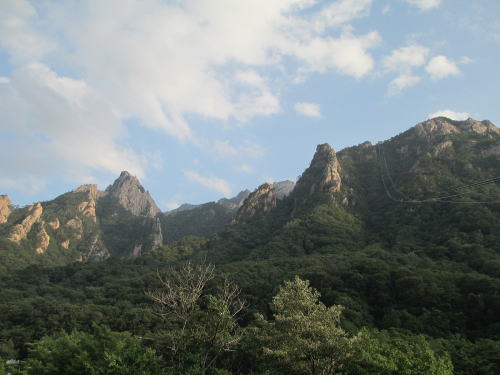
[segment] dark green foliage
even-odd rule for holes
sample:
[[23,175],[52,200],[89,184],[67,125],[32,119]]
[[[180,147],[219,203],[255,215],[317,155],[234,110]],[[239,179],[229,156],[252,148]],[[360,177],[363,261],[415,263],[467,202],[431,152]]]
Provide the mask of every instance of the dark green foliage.
[[[376,146],[365,144],[343,150],[337,154],[341,164],[342,189],[338,199],[308,195],[308,186],[279,202],[274,210],[225,227],[223,231],[209,238],[183,236],[210,217],[213,231],[219,231],[225,218],[222,210],[206,217],[183,217],[179,224],[162,222],[171,238],[183,238],[136,259],[113,259],[97,264],[78,264],[55,268],[47,267],[58,263],[51,251],[36,259],[50,259],[42,266],[30,266],[30,237],[18,247],[5,240],[0,239],[0,301],[6,301],[0,305],[0,356],[23,358],[27,355],[26,344],[62,330],[92,332],[91,321],[109,325],[111,329],[149,337],[156,332],[165,332],[165,321],[145,312],[149,303],[143,291],[160,287],[156,275],[181,261],[206,259],[218,265],[218,270],[242,287],[242,296],[250,305],[239,322],[247,332],[237,350],[217,359],[218,370],[239,373],[275,373],[286,366],[275,357],[262,357],[260,336],[265,324],[255,321],[254,314],[259,312],[268,323],[274,321],[270,304],[281,283],[297,275],[319,290],[323,305],[344,305],[341,328],[351,338],[364,327],[365,346],[358,347],[357,359],[351,362],[350,373],[448,374],[450,357],[456,374],[465,375],[475,374],[488,375],[500,373],[500,240],[500,191],[498,183],[462,187],[498,175],[500,159],[493,151],[500,141],[498,135],[462,134],[419,136],[414,129]],[[128,251],[137,239],[146,240],[146,219],[129,216],[111,201],[101,207],[104,240],[111,244],[114,255]],[[201,311],[217,311],[208,296],[200,301]],[[207,295],[213,295],[224,277],[217,277],[207,288]],[[9,220],[22,219],[22,210],[13,212]],[[0,225],[0,238],[6,233],[10,223]],[[462,195],[442,200],[431,199],[457,193]],[[21,271],[12,272],[11,267],[20,267]],[[309,183],[318,177],[312,173]],[[200,360],[195,356],[185,362]]]
[[454,373],[451,361],[447,353],[437,353],[432,347],[428,339],[422,335],[413,335],[405,334],[394,331],[363,330],[359,335],[357,344],[353,355],[347,366],[346,370],[347,374],[366,375],[451,375]]
[[99,203],[96,208],[96,214],[99,218],[99,224],[104,242],[113,256],[130,256],[135,245],[139,243],[149,245],[149,238],[154,219],[149,217],[135,216],[121,206],[116,199],[110,196],[106,196],[99,199]]
[[211,236],[222,231],[224,228],[234,216],[236,211],[235,209],[231,209],[215,202],[210,202],[189,210],[181,211],[166,215],[161,215],[160,218],[162,225],[162,231],[164,238],[164,243],[169,244],[175,241],[179,240],[188,235],[199,236]]
[[65,333],[45,337],[32,345],[27,359],[24,365],[27,375],[58,375],[62,374],[73,375],[151,375],[160,374],[160,360],[154,350],[144,347],[139,340],[128,333],[118,333],[104,327],[94,326],[93,334],[75,331],[69,334]]

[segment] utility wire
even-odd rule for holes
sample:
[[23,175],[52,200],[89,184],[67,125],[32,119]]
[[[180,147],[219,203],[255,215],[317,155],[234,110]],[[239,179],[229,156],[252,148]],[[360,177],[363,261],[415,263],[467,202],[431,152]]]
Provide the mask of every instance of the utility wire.
[[[393,201],[401,203],[418,203],[437,202],[442,201],[450,203],[477,204],[496,203],[500,203],[500,201],[471,201],[467,202],[461,201],[446,201],[446,199],[457,197],[473,193],[469,191],[461,193],[439,196],[422,200],[415,200],[407,197],[397,189],[388,169],[387,160],[384,153],[379,144],[377,146],[377,158],[379,163],[380,176],[387,196]],[[449,192],[470,188],[474,188],[493,183],[500,182],[500,176],[476,182],[469,184],[445,190]],[[401,195],[405,199],[397,199],[390,193],[383,175],[383,166],[380,160],[381,155],[383,158],[387,175],[394,191]]]

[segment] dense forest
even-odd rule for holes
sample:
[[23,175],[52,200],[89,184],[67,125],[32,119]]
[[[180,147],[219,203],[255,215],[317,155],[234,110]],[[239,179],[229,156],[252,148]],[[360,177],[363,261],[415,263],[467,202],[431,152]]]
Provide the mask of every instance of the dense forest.
[[[75,262],[70,259],[79,249],[49,249],[32,262],[27,258],[37,238],[29,236],[17,245],[2,237],[1,254],[13,267],[2,267],[0,278],[0,373],[23,374],[425,374],[500,374],[500,154],[500,130],[490,123],[471,120],[460,122],[439,118],[421,124],[377,146],[366,143],[337,152],[322,144],[290,194],[278,197],[272,185],[265,184],[248,196],[231,220],[226,209],[215,224],[206,219],[193,220],[197,230],[189,231],[191,212],[164,237],[162,244],[133,257],[127,254],[133,243],[149,244],[154,218],[132,216],[108,196],[96,206],[97,219],[83,222],[93,236],[99,235],[113,254],[101,261]],[[21,209],[13,211],[7,223],[0,225],[2,235],[26,214]],[[212,227],[202,228],[203,223],[221,228],[213,235],[199,236],[212,231]],[[53,203],[43,205],[46,212],[56,212]],[[162,227],[174,219],[167,219],[159,214]],[[68,219],[76,215],[67,202]],[[64,202],[78,198],[69,194]],[[53,231],[54,236],[70,236]],[[16,250],[24,255],[16,260]]]

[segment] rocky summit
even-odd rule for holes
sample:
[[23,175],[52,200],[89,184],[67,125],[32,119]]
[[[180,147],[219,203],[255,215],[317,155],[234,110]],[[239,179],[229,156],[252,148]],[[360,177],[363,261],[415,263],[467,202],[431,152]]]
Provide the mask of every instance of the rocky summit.
[[128,171],[123,171],[115,182],[104,191],[118,201],[121,206],[133,214],[138,216],[155,217],[160,211],[153,199],[151,197],[148,191],[145,190],[140,183],[137,177],[132,175]]

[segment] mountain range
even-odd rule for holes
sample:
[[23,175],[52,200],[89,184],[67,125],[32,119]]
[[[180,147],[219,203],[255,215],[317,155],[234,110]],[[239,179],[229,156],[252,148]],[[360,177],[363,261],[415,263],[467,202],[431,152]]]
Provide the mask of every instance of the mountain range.
[[[369,345],[379,354],[352,358],[367,367],[365,372],[354,370],[348,373],[401,373],[395,369],[404,362],[411,374],[446,373],[429,371],[427,365],[439,356],[449,357],[456,375],[492,375],[500,372],[500,129],[488,121],[454,121],[440,116],[418,124],[388,140],[374,144],[367,142],[335,152],[328,143],[317,145],[310,164],[296,180],[262,184],[252,192],[242,191],[236,197],[198,205],[184,205],[170,212],[162,212],[137,178],[125,171],[103,192],[94,185],[83,185],[52,200],[23,207],[14,206],[7,195],[0,196],[0,318],[0,358],[26,358],[34,341],[65,331],[92,332],[95,323],[119,332],[128,331],[146,340],[157,335],[163,321],[151,311],[151,302],[143,292],[161,287],[172,271],[193,264],[217,268],[212,281],[207,286],[207,294],[223,290],[226,276],[239,287],[247,307],[237,322],[245,337],[234,352],[227,352],[220,365],[232,373],[266,373],[261,368],[276,369],[261,352],[261,346],[251,335],[273,312],[273,298],[287,280],[307,279],[322,299],[316,307],[342,305],[342,329],[354,335],[363,332],[378,338]],[[422,357],[420,370],[414,370],[413,356]],[[212,300],[205,297],[202,308],[213,309]]]
[[[83,185],[50,201],[36,203],[27,207],[15,208],[7,195],[0,195],[0,263],[5,268],[17,268],[34,263],[60,265],[78,261],[98,261],[113,257],[137,257],[188,236],[213,237],[212,242],[229,241],[236,231],[241,238],[235,241],[233,255],[239,252],[242,259],[252,254],[280,253],[277,249],[267,249],[277,236],[291,242],[285,253],[295,251],[322,251],[323,246],[346,245],[356,237],[389,236],[387,229],[397,221],[412,221],[407,211],[424,211],[431,207],[461,205],[465,207],[482,202],[494,215],[498,215],[498,206],[489,207],[489,203],[500,201],[496,178],[500,169],[500,130],[489,121],[455,121],[441,117],[425,121],[386,141],[373,145],[368,142],[336,152],[327,144],[318,145],[310,165],[297,180],[263,184],[252,192],[245,190],[233,198],[197,205],[185,204],[174,210],[163,213],[136,177],[125,171],[103,192],[94,185]],[[318,230],[306,223],[307,216],[322,207],[339,222],[331,228],[336,234],[330,243],[297,244],[296,239],[290,239],[287,234],[291,227],[302,226],[304,231]],[[245,246],[246,236],[259,238],[260,243]],[[225,256],[223,251],[213,256],[220,260]],[[252,232],[259,227],[259,237]]]

